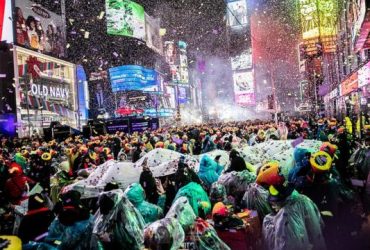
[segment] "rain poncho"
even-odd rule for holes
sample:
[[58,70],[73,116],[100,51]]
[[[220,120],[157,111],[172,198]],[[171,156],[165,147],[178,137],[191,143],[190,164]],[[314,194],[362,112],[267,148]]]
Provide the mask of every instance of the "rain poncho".
[[263,188],[257,184],[253,183],[248,188],[244,195],[241,204],[242,202],[242,208],[246,208],[250,210],[255,210],[257,211],[261,221],[262,221],[265,216],[270,213],[271,213],[271,208],[267,201],[268,199],[268,192]]
[[191,231],[188,238],[190,242],[194,243],[196,245],[195,249],[204,250],[229,250],[230,248],[219,238],[215,229],[206,221],[200,218],[197,218]]
[[232,172],[221,175],[218,181],[218,183],[225,186],[227,194],[232,196],[236,198],[240,198],[241,199],[245,192],[248,188],[249,184],[253,183],[256,179],[256,175],[255,174],[248,171],[249,170],[243,170],[245,171],[237,172]]
[[99,237],[105,239],[108,245],[111,244],[115,246],[115,249],[124,249],[141,250],[143,247],[144,239],[143,237],[144,221],[143,217],[124,195],[122,190],[115,190],[108,192],[103,192],[100,197],[100,199],[105,196],[114,202],[113,206],[108,213],[103,214],[100,208],[95,215],[95,221],[93,231],[93,240],[91,246],[97,248],[101,243],[101,238],[99,241]]
[[180,223],[176,219],[172,218],[165,218],[151,224],[145,228],[144,233],[145,242],[145,246],[150,249],[163,249],[176,250],[182,248],[184,241],[185,236],[184,231]]
[[[93,219],[92,215],[88,220],[86,220],[76,222],[71,226],[66,226],[61,223],[57,217],[51,224],[48,231],[48,235],[45,240],[45,243],[41,243],[38,249],[74,249],[79,250],[88,249],[90,245],[91,234],[93,223]],[[55,243],[57,240],[61,243],[56,246],[49,245],[47,242]]]
[[179,222],[184,230],[186,232],[191,229],[196,219],[196,216],[187,198],[185,197],[179,197],[174,203],[171,207],[166,216],[166,218],[176,218]]
[[209,214],[211,210],[211,204],[209,198],[207,194],[204,190],[199,184],[192,182],[191,182],[179,190],[174,200],[175,201],[181,197],[186,197],[189,201],[190,204],[193,209],[195,214],[199,217],[199,210],[202,208],[205,214]]
[[200,165],[198,175],[207,187],[210,187],[213,183],[217,181],[223,169],[219,164],[207,155],[205,155],[201,158]]
[[143,217],[145,221],[145,223],[151,223],[159,219],[163,216],[163,211],[160,207],[145,201],[145,192],[141,185],[137,183],[133,183],[128,187],[127,188],[124,193],[132,204],[137,208]]
[[205,250],[222,249],[229,249],[223,241],[218,237],[216,232],[212,226],[205,221],[199,218],[197,218],[193,210],[188,201],[186,197],[181,197],[176,200],[167,214],[165,218],[176,218],[179,222],[184,230],[186,235],[186,244],[193,245],[197,246],[193,249]]
[[213,183],[210,191],[210,195],[211,203],[214,204],[218,202],[225,202],[227,199],[226,189],[225,186],[218,183]]
[[276,215],[270,214],[265,217],[263,223],[263,236],[267,249],[272,250],[303,250],[310,249],[317,250],[326,249],[324,238],[322,232],[322,222],[319,210],[313,202],[309,198],[294,191],[287,199],[282,207]]

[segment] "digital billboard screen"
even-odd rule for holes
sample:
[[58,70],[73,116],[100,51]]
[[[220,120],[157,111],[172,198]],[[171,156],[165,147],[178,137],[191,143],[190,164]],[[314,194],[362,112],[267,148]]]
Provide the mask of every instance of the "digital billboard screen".
[[248,105],[255,105],[255,91],[254,84],[253,71],[247,71],[243,72],[235,72],[233,76],[234,80],[234,90],[236,103],[243,106]]
[[145,40],[145,34],[146,36],[145,27],[145,13],[144,8],[140,5],[132,1],[126,0],[106,0],[107,24],[107,33],[110,35],[117,35],[131,37],[143,40]]
[[160,19],[158,18],[154,18],[149,15],[145,12],[146,32],[146,42],[147,46],[155,51],[160,54],[163,55],[163,43],[162,38],[160,35]]
[[12,43],[13,41],[13,34],[12,17],[11,4],[11,0],[0,0],[0,41],[5,41],[8,43]]
[[154,91],[158,91],[159,87],[158,77],[158,73],[154,70],[145,68],[141,66],[133,65],[123,65],[125,66],[120,66],[109,69],[109,72],[112,89],[113,92],[133,90],[147,91],[149,92]]
[[[15,0],[14,20],[14,24],[16,28],[16,44],[42,53],[49,54],[56,57],[65,57],[66,40],[65,25],[63,14],[58,14],[48,9],[48,6],[40,4],[36,4],[35,2],[28,0]],[[61,5],[58,12],[61,13]]]
[[227,13],[229,26],[233,28],[239,28],[243,27],[248,24],[247,11],[247,0],[229,0],[227,4]]

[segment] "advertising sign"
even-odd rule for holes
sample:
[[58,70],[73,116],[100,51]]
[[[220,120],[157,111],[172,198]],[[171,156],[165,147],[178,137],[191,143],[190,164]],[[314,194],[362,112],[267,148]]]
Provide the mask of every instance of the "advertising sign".
[[338,10],[339,8],[337,0],[299,0],[302,32],[302,37],[307,48],[306,47],[307,54],[315,54],[323,51],[326,52],[334,52],[336,48],[335,40],[337,33],[337,24]]
[[145,109],[144,116],[155,117],[173,117],[175,112],[174,111],[173,109],[165,108],[158,109],[152,108],[148,109]]
[[109,69],[110,79],[112,87],[112,91],[114,92],[130,90],[151,91],[158,91],[159,86],[158,85],[158,73],[154,70],[145,68],[141,66],[133,65],[125,65],[123,66],[115,67]]
[[365,19],[367,9],[366,6],[366,0],[355,0],[353,6],[354,24],[352,30],[352,42],[355,43],[356,38],[357,38],[360,31],[362,25]]
[[[15,0],[14,23],[16,30],[16,44],[42,53],[49,54],[56,57],[65,57],[66,37],[64,17],[60,14],[58,14],[49,9],[48,10],[48,5],[37,4],[30,0]],[[60,10],[54,10],[61,14],[61,3],[60,6]]]
[[229,0],[227,4],[227,14],[229,26],[232,28],[240,28],[248,24],[247,11],[247,0]]
[[187,55],[187,45],[185,42],[181,41],[179,41],[178,45],[180,53],[180,57],[179,74],[180,78],[179,81],[181,84],[188,84],[189,82],[188,60]]
[[78,108],[79,113],[80,121],[87,121],[88,119],[89,101],[89,97],[88,86],[87,77],[84,69],[82,65],[77,65],[76,70],[76,75],[78,86],[78,90],[79,110]]
[[248,71],[244,72],[234,72],[233,77],[234,81],[234,85],[235,99],[237,104],[242,105],[255,105],[255,95],[254,84],[253,71]]
[[252,67],[252,54],[251,49],[241,53],[239,56],[232,57],[231,60],[232,70],[238,70],[251,69]]
[[187,89],[184,87],[182,87],[178,86],[178,100],[179,104],[182,104],[187,103]]
[[172,41],[166,41],[165,44],[165,54],[166,62],[170,64],[171,65],[173,65],[177,63],[177,51],[176,44]]
[[110,35],[116,35],[132,37],[138,39],[145,40],[145,15],[144,8],[140,5],[132,1],[126,0],[106,0],[106,4],[107,32]]
[[160,35],[160,20],[158,17],[157,19],[150,16],[146,13],[145,12],[146,32],[146,42],[147,46],[155,51],[160,54],[163,55],[163,43],[162,38]]
[[358,87],[360,88],[365,86],[369,84],[370,84],[370,62],[367,63],[367,64],[362,67],[362,68],[358,70]]
[[77,117],[78,119],[77,108],[78,98],[76,92],[76,78],[75,65],[61,60],[19,47],[15,47],[16,55],[16,65],[17,69],[16,76],[16,99],[18,110],[18,121],[27,123],[26,128],[31,122],[33,126],[41,128],[49,125],[50,121],[57,121],[77,129]]
[[302,27],[303,39],[305,40],[314,38],[332,36],[330,37],[336,36],[337,32],[337,22],[338,0],[299,0],[300,4],[300,8]]
[[341,95],[344,96],[356,90],[357,90],[358,86],[358,74],[359,73],[355,72],[349,78],[342,82],[341,86],[340,84],[341,91]]
[[12,17],[11,4],[11,0],[0,0],[0,41],[5,41],[8,43],[12,43],[13,41],[13,32]]

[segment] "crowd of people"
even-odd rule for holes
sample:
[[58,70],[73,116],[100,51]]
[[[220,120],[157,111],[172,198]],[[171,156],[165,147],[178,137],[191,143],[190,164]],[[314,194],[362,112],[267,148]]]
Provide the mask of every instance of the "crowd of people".
[[[24,249],[261,249],[343,249],[357,246],[353,242],[360,239],[361,226],[367,217],[369,208],[367,186],[370,163],[370,125],[363,125],[360,138],[346,120],[340,122],[332,118],[315,120],[294,119],[276,124],[272,122],[254,121],[206,124],[180,127],[172,127],[129,134],[121,132],[111,135],[99,135],[89,138],[73,135],[63,140],[46,141],[41,138],[1,138],[0,159],[0,235],[15,235],[21,239]],[[118,182],[108,182],[97,198],[84,199],[78,191],[64,189],[69,185],[86,178],[101,165],[109,161],[137,163],[142,158],[139,181],[123,188]],[[293,149],[294,165],[289,168],[279,161],[263,161],[256,167],[241,154],[241,148],[252,148],[272,141],[287,141]],[[171,150],[181,154],[175,173],[155,179],[145,156],[154,150]],[[198,157],[198,172],[190,166],[184,160],[186,156]],[[225,166],[220,160],[221,155],[211,155],[216,150],[227,152],[229,159]],[[314,141],[318,148],[306,148],[297,146],[305,141]],[[0,244],[6,246],[12,242],[2,239]]]

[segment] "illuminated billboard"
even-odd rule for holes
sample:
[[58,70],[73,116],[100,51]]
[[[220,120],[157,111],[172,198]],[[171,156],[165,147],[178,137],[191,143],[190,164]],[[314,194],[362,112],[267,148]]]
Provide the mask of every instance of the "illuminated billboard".
[[[14,23],[16,30],[16,44],[23,47],[34,50],[41,53],[49,54],[56,57],[65,57],[66,39],[64,16],[56,13],[51,10],[49,10],[47,5],[37,4],[30,0],[15,0]],[[61,5],[58,12],[61,13]]]
[[75,65],[61,60],[19,47],[15,47],[16,65],[16,102],[18,110],[17,114],[20,130],[19,129],[20,136],[27,136],[29,129],[36,128],[48,127],[51,121],[58,121],[63,124],[76,128],[78,127],[78,102],[76,82],[76,70]]
[[152,49],[158,53],[162,55],[163,53],[163,45],[162,38],[160,35],[160,20],[158,17],[157,19],[150,16],[146,13],[145,12],[146,32],[146,43],[148,47]]
[[183,41],[179,41],[178,44],[179,49],[180,53],[179,57],[180,61],[179,70],[179,82],[182,84],[188,84],[189,82],[188,60],[187,55],[187,44]]
[[113,93],[114,92],[131,90],[150,91],[158,91],[159,87],[158,74],[155,70],[145,68],[141,66],[135,65],[125,65],[122,66],[111,68],[109,70],[110,79]]
[[115,35],[126,36],[144,40],[146,35],[145,28],[145,15],[144,8],[140,5],[132,1],[126,0],[106,0],[106,5],[107,33],[110,35]]
[[247,0],[231,0],[227,1],[227,13],[228,23],[231,28],[239,28],[243,27],[248,24],[247,9]]
[[255,105],[255,93],[254,82],[253,71],[247,71],[243,72],[234,72],[233,76],[234,82],[234,86],[235,100],[238,105],[244,106]]
[[[302,36],[303,40],[307,42],[308,46],[313,48],[307,48],[312,50],[319,38],[322,42],[324,47],[324,52],[331,52],[335,49],[335,45],[333,41],[337,34],[338,3],[338,0],[299,0],[300,6],[300,11],[302,32]],[[315,42],[309,42],[313,40]]]
[[9,43],[13,43],[13,32],[12,17],[11,4],[11,0],[0,0],[0,41],[5,41]]

